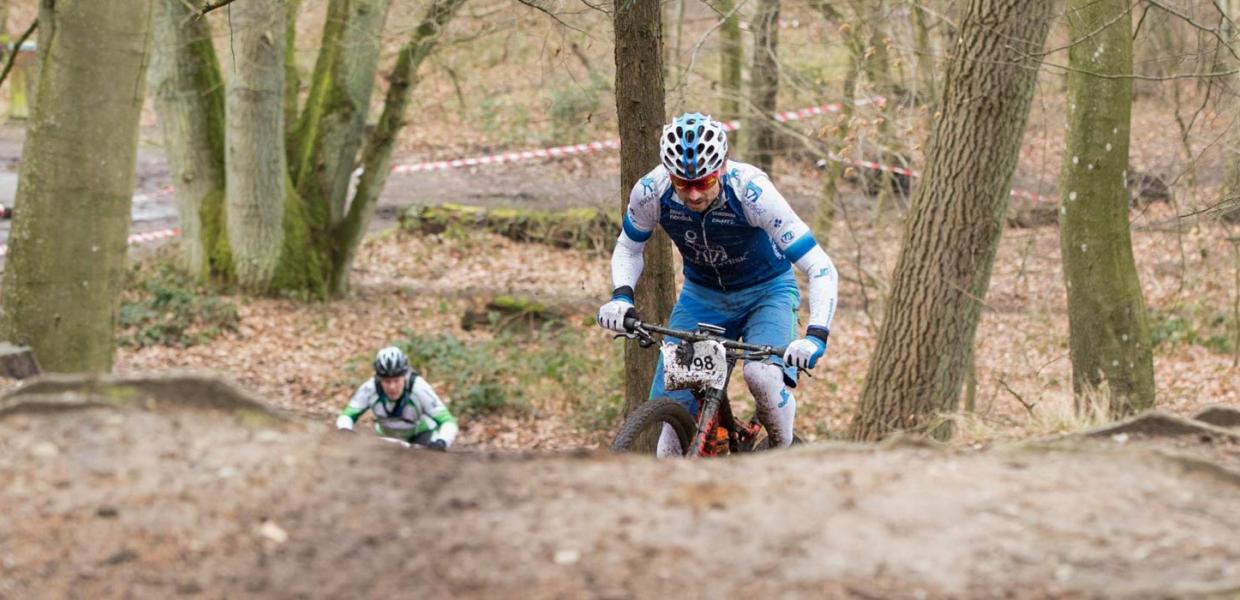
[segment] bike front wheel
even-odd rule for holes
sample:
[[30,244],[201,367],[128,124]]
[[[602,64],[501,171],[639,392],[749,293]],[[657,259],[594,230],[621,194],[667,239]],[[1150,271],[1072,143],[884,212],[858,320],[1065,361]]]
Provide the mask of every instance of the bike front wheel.
[[625,452],[654,454],[664,424],[670,426],[679,440],[682,451],[688,448],[696,429],[696,423],[688,411],[676,401],[669,398],[658,398],[646,402],[633,411],[623,422],[611,447],[612,452]]

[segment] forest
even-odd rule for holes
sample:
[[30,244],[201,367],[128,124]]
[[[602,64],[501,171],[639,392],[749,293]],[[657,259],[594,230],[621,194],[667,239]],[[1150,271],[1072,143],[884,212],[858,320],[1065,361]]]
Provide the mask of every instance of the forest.
[[[0,505],[18,507],[0,520],[0,597],[127,596],[378,596],[416,589],[468,597],[702,597],[741,589],[792,597],[1233,597],[1240,592],[1240,519],[1240,152],[1240,0],[580,0],[137,0],[117,4],[0,0],[0,114],[0,480]],[[704,239],[711,211],[733,207],[794,287],[795,332],[730,355],[720,388],[694,391],[694,405],[649,398],[671,362],[639,327],[624,339],[602,321],[631,305],[645,324],[670,325],[701,288],[696,234],[672,223],[699,179],[679,176],[663,152],[682,113],[708,114],[728,135],[718,201],[698,217]],[[758,231],[762,192],[782,197],[815,249]],[[792,365],[797,348],[819,349],[776,408],[762,393],[760,367]],[[633,215],[662,176],[660,226],[645,232]],[[402,392],[387,392],[384,347],[398,348]],[[690,352],[725,351],[700,329]],[[730,291],[716,268],[721,294],[735,300],[763,286]],[[691,460],[665,458],[671,433]],[[396,579],[374,574],[375,561],[395,564]],[[641,278],[625,280],[631,247]]]

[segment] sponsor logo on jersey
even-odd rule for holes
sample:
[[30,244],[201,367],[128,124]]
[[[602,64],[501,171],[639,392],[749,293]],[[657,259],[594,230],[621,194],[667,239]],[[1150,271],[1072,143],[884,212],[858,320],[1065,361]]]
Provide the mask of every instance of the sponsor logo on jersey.
[[780,238],[781,242],[786,243],[790,242],[793,238],[793,234],[794,235],[792,231],[788,231],[783,233]]
[[763,192],[762,188],[752,181],[746,185],[744,192],[744,200],[751,203],[756,203]]

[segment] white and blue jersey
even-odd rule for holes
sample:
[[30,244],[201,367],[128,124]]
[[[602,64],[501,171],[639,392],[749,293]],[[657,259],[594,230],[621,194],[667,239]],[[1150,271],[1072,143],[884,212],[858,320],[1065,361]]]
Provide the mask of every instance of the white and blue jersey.
[[794,212],[763,171],[745,163],[728,161],[720,181],[721,191],[719,199],[703,214],[691,210],[677,198],[665,167],[659,166],[642,178],[631,193],[629,207],[623,221],[624,234],[634,242],[643,243],[651,236],[656,225],[661,226],[678,248],[683,259],[684,276],[692,283],[720,291],[744,289],[773,280],[789,271],[791,263],[795,263],[817,245],[807,226]]
[[[720,182],[720,195],[703,214],[689,209],[676,195],[664,166],[658,166],[635,184],[612,259],[613,299],[633,300],[631,294],[644,266],[642,250],[657,225],[663,228],[681,253],[686,281],[667,324],[675,329],[693,329],[699,321],[724,327],[728,337],[760,345],[785,346],[796,337],[800,294],[791,268],[793,264],[807,274],[810,310],[809,329],[825,337],[836,308],[838,276],[829,257],[763,171],[746,163],[727,161]],[[692,393],[687,390],[665,393],[660,362],[652,384],[651,397],[672,396],[694,413],[698,409]],[[784,384],[795,385],[795,369],[785,368]],[[782,358],[772,357],[766,361],[783,366]]]

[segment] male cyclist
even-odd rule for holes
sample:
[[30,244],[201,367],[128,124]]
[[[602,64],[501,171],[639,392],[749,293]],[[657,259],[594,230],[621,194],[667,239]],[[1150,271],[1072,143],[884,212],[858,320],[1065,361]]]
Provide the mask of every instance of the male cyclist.
[[436,450],[446,450],[453,442],[458,432],[458,426],[453,416],[426,380],[410,367],[406,356],[400,349],[393,346],[380,349],[374,361],[375,376],[361,385],[338,417],[336,423],[337,429],[352,431],[357,419],[368,410],[372,410],[376,421],[375,432],[382,436],[398,439],[408,443]]
[[[660,143],[661,164],[640,179],[631,191],[629,205],[611,261],[613,291],[611,300],[601,307],[597,319],[602,327],[624,334],[623,318],[633,310],[633,290],[643,269],[643,247],[658,224],[678,247],[682,258],[685,283],[668,321],[669,328],[693,330],[700,321],[727,328],[727,336],[757,345],[788,346],[784,357],[745,363],[742,374],[757,404],[757,417],[769,434],[771,447],[787,447],[792,441],[796,404],[789,387],[795,387],[797,368],[812,369],[825,351],[837,300],[838,275],[831,260],[762,170],[728,158],[727,134],[719,122],[699,113],[685,113],[664,126]],[[800,295],[791,264],[807,273],[810,316],[805,336],[795,340]],[[690,390],[665,391],[661,361],[652,382],[650,397],[672,396],[695,416],[699,407]],[[659,456],[680,454],[679,442],[669,425],[664,427],[659,443]]]

